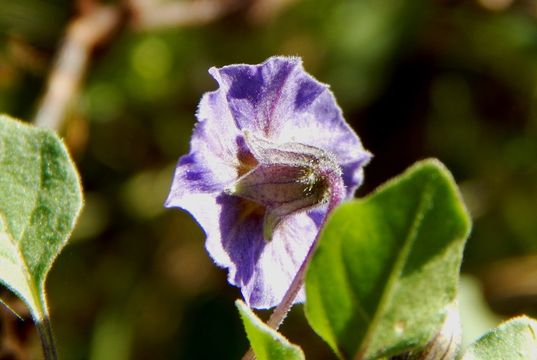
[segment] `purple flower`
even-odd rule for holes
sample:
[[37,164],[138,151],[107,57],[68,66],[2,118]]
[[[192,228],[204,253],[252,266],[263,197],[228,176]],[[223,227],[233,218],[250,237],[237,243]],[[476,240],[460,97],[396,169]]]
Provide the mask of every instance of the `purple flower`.
[[[329,89],[305,72],[299,58],[273,57],[259,65],[232,65],[208,70],[219,84],[219,89],[205,94],[201,100],[197,115],[198,121],[192,136],[190,153],[179,159],[166,207],[179,207],[191,213],[206,232],[206,249],[217,264],[228,269],[228,282],[240,287],[247,303],[253,308],[269,308],[279,303],[304,259],[318,232],[329,203],[352,197],[363,178],[362,167],[370,160],[370,154],[364,150],[358,137],[343,119],[341,111]],[[302,290],[295,301],[303,301],[304,295]]]

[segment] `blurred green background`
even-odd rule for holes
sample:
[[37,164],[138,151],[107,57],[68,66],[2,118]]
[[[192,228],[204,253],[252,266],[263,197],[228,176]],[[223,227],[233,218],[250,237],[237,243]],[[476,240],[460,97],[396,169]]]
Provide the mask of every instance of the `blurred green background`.
[[[308,72],[331,86],[346,117],[375,157],[367,168],[365,185],[358,191],[361,197],[420,158],[437,157],[448,166],[459,183],[474,220],[474,228],[465,253],[461,304],[467,340],[503,318],[524,312],[537,316],[537,3],[530,0],[421,1],[391,0],[261,0],[245,2],[223,17],[204,25],[137,31],[128,25],[95,51],[79,93],[71,103],[62,134],[78,166],[85,191],[86,207],[71,241],[53,266],[47,285],[53,323],[62,359],[238,359],[248,346],[234,303],[240,292],[226,284],[226,272],[213,264],[203,248],[204,233],[187,213],[162,208],[178,156],[186,153],[200,95],[217,87],[206,71],[209,67],[237,63],[259,63],[274,54],[301,55]],[[33,118],[68,22],[77,14],[73,2],[66,0],[5,0],[0,3],[0,111],[29,121]],[[299,305],[291,313],[282,330],[292,341],[302,345],[309,359],[334,359],[328,347],[308,327]],[[19,352],[39,359],[39,347],[30,325],[3,311],[1,335],[5,337],[7,328],[14,328],[22,346]],[[162,1],[148,1],[147,6],[158,6]]]

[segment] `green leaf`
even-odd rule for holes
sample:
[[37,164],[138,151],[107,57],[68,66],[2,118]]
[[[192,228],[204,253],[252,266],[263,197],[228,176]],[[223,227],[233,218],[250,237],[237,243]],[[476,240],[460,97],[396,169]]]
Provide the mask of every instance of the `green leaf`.
[[470,346],[463,356],[462,360],[519,360],[537,359],[537,321],[528,317],[522,316],[508,321],[487,333]]
[[248,307],[244,302],[237,300],[236,304],[242,319],[248,338],[257,360],[298,360],[305,359],[304,355],[300,347],[292,344],[284,337],[275,330],[269,327],[258,318]]
[[367,198],[350,201],[335,209],[321,235],[318,246],[306,275],[306,315],[311,326],[333,349],[340,358],[373,358],[392,355],[425,346],[441,327],[449,307],[456,300],[459,272],[464,244],[470,229],[470,220],[452,176],[442,164],[435,160],[427,160],[418,163],[401,175],[383,186]]
[[44,286],[47,274],[54,260],[66,242],[73,227],[82,205],[82,194],[77,173],[63,143],[52,131],[23,124],[4,115],[0,115],[0,281],[20,297],[28,306],[36,323],[47,322],[47,306]]

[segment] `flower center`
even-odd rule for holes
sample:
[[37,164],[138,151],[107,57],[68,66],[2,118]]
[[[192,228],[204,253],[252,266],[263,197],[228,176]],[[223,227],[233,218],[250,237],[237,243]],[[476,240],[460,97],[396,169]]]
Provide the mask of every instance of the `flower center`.
[[244,135],[245,141],[257,163],[252,169],[240,176],[230,187],[225,190],[227,194],[237,196],[257,203],[265,208],[263,231],[265,240],[270,240],[275,230],[285,217],[294,213],[309,210],[328,201],[335,192],[337,197],[341,198],[343,186],[341,170],[333,155],[318,148],[298,143],[290,143],[278,144],[259,138],[246,131]]

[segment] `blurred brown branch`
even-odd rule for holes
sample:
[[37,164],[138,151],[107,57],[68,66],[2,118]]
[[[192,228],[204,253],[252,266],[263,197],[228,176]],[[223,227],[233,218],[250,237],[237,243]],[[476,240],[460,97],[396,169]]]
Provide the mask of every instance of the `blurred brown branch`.
[[296,0],[258,0],[253,2],[248,15],[251,21],[255,23],[262,23],[270,21],[286,8],[298,1]]
[[482,276],[486,296],[494,309],[502,313],[516,313],[525,312],[529,309],[533,308],[537,303],[537,255],[527,255],[522,257],[512,258],[498,262],[488,267]]
[[[134,29],[145,30],[167,27],[178,27],[202,25],[218,19],[250,2],[245,0],[201,0],[172,2],[164,4],[156,4],[150,0],[130,0],[125,4],[126,8],[100,5],[92,0],[79,0],[78,5],[81,14],[68,25],[65,38],[56,56],[56,60],[50,73],[46,88],[34,120],[35,125],[60,130],[71,101],[75,98],[88,67],[93,49],[97,46],[107,42],[116,31],[124,24],[130,24]],[[123,21],[123,16],[129,16],[128,21]]]
[[104,6],[88,7],[84,13],[69,24],[64,41],[58,52],[56,61],[50,74],[46,89],[34,121],[36,125],[59,130],[70,102],[75,96],[88,66],[91,53],[95,46],[107,39],[118,25],[120,17],[120,11],[116,8]]
[[249,2],[245,0],[209,0],[177,1],[169,2],[162,4],[155,4],[155,0],[131,0],[128,6],[132,14],[132,24],[135,29],[140,30],[150,30],[169,27],[182,27],[203,25],[219,19]]

